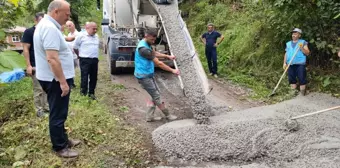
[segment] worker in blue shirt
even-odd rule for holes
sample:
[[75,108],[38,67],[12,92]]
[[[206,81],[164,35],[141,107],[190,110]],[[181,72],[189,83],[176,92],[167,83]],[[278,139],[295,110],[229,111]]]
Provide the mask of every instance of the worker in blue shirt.
[[[224,40],[224,36],[222,35],[218,32],[214,30],[214,25],[211,23],[210,22],[207,26],[208,32],[204,33],[201,37],[201,41],[204,43],[205,47],[205,51],[208,64],[209,70],[210,75],[215,77],[215,78],[219,77],[217,75],[217,48],[222,41]],[[219,42],[217,42],[217,39],[220,38]]]
[[146,121],[148,122],[157,121],[163,119],[160,117],[154,117],[154,113],[156,109],[156,105],[160,109],[168,120],[173,120],[177,119],[177,116],[171,115],[169,111],[166,107],[164,102],[161,101],[161,97],[156,83],[154,77],[155,70],[154,66],[156,65],[160,68],[166,71],[170,72],[174,74],[179,75],[179,69],[173,69],[158,59],[159,58],[166,58],[172,60],[174,60],[176,57],[172,55],[167,55],[153,50],[151,46],[154,44],[157,37],[157,32],[153,30],[147,30],[143,39],[139,43],[136,49],[135,56],[135,69],[134,74],[138,81],[142,87],[144,89],[148,92],[152,99],[152,102],[149,109],[146,113]]
[[[288,77],[289,83],[293,92],[293,93],[297,93],[297,82],[299,82],[300,88],[300,95],[305,95],[306,93],[306,86],[307,82],[306,77],[306,58],[310,53],[310,51],[308,47],[308,43],[304,40],[300,39],[302,32],[302,30],[298,28],[294,28],[292,32],[292,40],[286,43],[286,51],[283,62],[283,69],[286,69],[289,63],[291,62],[291,65],[289,66],[288,73]],[[297,52],[295,58],[293,59],[294,55],[297,50]]]

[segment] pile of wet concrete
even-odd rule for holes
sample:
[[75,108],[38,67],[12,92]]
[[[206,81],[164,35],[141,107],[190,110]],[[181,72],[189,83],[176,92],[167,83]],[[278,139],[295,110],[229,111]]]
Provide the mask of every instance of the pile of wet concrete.
[[152,134],[153,139],[155,146],[163,151],[168,156],[173,156],[187,160],[206,161],[231,161],[237,163],[259,162],[270,167],[300,167],[298,168],[307,167],[340,167],[340,111],[334,111],[298,120],[299,126],[299,130],[295,132],[289,132],[284,125],[284,121],[291,115],[293,116],[307,113],[335,106],[340,104],[340,100],[327,95],[314,93],[305,97],[298,97],[294,99],[274,105],[253,108],[241,111],[234,112],[224,115],[211,117],[211,125],[197,125],[194,120],[181,120],[168,123],[156,129]]

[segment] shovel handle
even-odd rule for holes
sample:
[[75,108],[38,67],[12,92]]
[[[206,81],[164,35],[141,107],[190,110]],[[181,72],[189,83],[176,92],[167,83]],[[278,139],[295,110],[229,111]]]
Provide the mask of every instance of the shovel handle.
[[309,116],[325,112],[333,110],[338,109],[340,108],[340,106],[337,106],[330,108],[314,112],[298,116],[291,118],[293,120]]
[[[180,83],[181,89],[184,89],[184,85],[182,79],[180,75],[178,75],[178,76]],[[179,69],[178,68],[177,64],[175,60],[173,60],[175,68],[175,69]]]
[[[162,23],[162,27],[166,36],[168,43],[169,49],[170,47],[170,54],[173,55],[172,51],[171,50],[172,49],[169,38],[168,37],[167,31],[164,26],[164,22],[161,15],[159,15],[160,18]],[[184,90],[184,85],[182,79],[180,75],[178,75],[178,77],[180,84],[181,89]],[[173,60],[175,68],[176,69],[178,69],[177,62],[174,60]]]

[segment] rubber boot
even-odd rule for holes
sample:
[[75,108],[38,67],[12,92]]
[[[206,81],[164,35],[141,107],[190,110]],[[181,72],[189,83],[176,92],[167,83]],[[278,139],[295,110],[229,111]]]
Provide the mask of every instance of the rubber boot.
[[154,117],[154,113],[156,109],[156,106],[151,106],[147,112],[146,115],[146,121],[149,122],[155,121],[159,121],[163,118],[159,117]]
[[173,115],[170,114],[169,111],[165,106],[164,102],[161,103],[163,104],[158,105],[159,109],[162,111],[166,118],[166,119],[171,120],[176,120],[177,118],[177,116]]
[[300,90],[300,96],[305,96],[306,94],[306,90]]

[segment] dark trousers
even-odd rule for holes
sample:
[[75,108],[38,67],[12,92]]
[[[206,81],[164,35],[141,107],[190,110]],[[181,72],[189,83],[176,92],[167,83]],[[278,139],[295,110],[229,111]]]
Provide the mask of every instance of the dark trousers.
[[156,105],[160,105],[162,104],[160,95],[159,90],[159,89],[154,78],[155,77],[149,77],[151,78],[147,77],[149,78],[144,78],[138,79],[138,83],[142,86],[142,88],[146,90],[152,98],[153,103]]
[[206,47],[205,51],[208,64],[209,70],[209,72],[213,74],[217,74],[217,52],[216,47]]
[[81,92],[83,95],[87,95],[88,92],[91,96],[91,94],[95,94],[95,89],[97,84],[98,66],[98,62],[99,62],[98,58],[80,58],[80,62],[81,78]]
[[[47,94],[47,96],[49,107],[50,112],[49,117],[49,129],[53,150],[58,151],[63,149],[67,147],[68,143],[68,136],[65,129],[64,128],[64,124],[67,118],[68,114],[69,101],[70,93],[67,95],[63,97],[61,97],[62,91],[60,87],[60,83],[55,80],[51,82],[43,81],[39,81],[42,88]],[[67,82],[69,86],[73,83],[73,78],[69,79],[67,79]]]
[[289,84],[297,84],[297,78],[298,78],[300,86],[301,85],[305,85],[307,84],[306,75],[306,65],[302,64],[294,64],[296,65],[291,65],[288,70],[288,76]]

